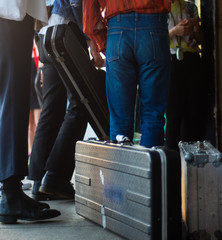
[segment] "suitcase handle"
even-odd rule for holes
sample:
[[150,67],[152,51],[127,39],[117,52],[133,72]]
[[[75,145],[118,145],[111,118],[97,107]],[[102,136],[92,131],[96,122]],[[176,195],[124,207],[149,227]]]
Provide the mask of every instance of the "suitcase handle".
[[[194,152],[187,151],[186,147],[185,149],[182,147],[184,146],[185,147],[191,144],[191,145],[196,143],[189,143],[183,142],[181,141],[179,145],[180,148],[184,150],[185,150],[184,153],[184,159],[187,163],[188,164],[199,167],[204,167],[209,161],[209,151],[213,146],[209,143],[206,141],[198,141],[197,140],[195,149],[196,148]],[[214,161],[212,161],[212,163],[214,166],[215,167],[219,167],[222,163],[222,153],[217,150],[215,150],[214,157]]]
[[[197,143],[197,150],[198,148],[197,152],[200,153],[208,153],[204,150],[207,150],[207,148],[205,148],[205,142],[199,141]],[[216,156],[216,158],[214,162],[213,160],[213,164],[215,167],[219,167],[222,163],[222,153],[219,152]]]
[[197,152],[200,153],[204,153],[205,151],[205,147],[204,142],[200,141],[198,141],[197,144]]

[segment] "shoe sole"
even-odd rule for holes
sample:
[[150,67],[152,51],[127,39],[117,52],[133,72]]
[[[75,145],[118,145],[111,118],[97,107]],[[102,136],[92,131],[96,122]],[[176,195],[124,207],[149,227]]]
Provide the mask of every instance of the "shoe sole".
[[39,195],[35,194],[32,194],[31,196],[34,200],[39,201],[45,201],[54,200],[53,197],[54,196],[49,196],[48,194],[46,195],[41,194],[43,195],[41,195],[37,194]]
[[64,200],[64,199],[63,197],[51,194],[49,194],[41,192],[42,193],[44,194],[40,195],[42,194],[32,194],[31,196],[34,200],[39,201],[43,201],[58,200]]
[[74,200],[74,194],[72,195],[73,194],[68,194],[61,192],[58,191],[45,185],[41,185],[40,189],[38,190],[41,192],[47,194],[53,195],[57,195],[57,196],[67,200],[71,199]]
[[62,214],[59,212],[53,212],[55,213],[50,216],[33,217],[33,218],[18,216],[0,216],[0,222],[7,224],[14,224],[18,221],[16,220],[32,221],[38,221],[54,218],[59,216]]

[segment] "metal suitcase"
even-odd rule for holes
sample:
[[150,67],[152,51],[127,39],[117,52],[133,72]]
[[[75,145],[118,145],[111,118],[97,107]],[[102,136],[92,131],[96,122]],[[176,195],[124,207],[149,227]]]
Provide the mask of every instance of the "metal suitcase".
[[137,240],[177,240],[181,239],[181,190],[180,157],[178,152],[159,149],[151,149],[138,146],[130,146],[94,141],[78,141],[76,145],[76,151],[75,155],[76,161],[75,186],[75,202],[76,212],[80,215],[128,239]]
[[44,41],[44,45],[46,50],[59,73],[63,81],[72,94],[74,94],[79,97],[81,101],[84,105],[89,118],[89,122],[92,127],[99,138],[100,139],[109,139],[109,114],[106,97],[105,82],[105,71],[96,69],[90,59],[88,52],[88,47],[84,36],[76,24],[71,22],[68,24],[63,24],[49,27],[47,30]]
[[179,146],[181,155],[182,179],[181,183],[182,195],[182,217],[187,227],[187,231],[188,239],[197,240],[222,240],[222,154],[207,141],[201,142],[184,142],[180,141]]

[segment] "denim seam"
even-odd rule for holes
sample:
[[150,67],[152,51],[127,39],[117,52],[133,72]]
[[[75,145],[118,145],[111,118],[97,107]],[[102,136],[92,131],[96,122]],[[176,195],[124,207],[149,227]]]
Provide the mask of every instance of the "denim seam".
[[124,31],[118,31],[120,32],[116,32],[108,33],[108,37],[110,35],[119,34],[120,35],[118,45],[117,52],[117,56],[113,57],[114,58],[110,58],[108,59],[107,57],[107,61],[110,62],[115,61],[113,60],[118,60],[120,58],[119,55],[120,44],[123,32]]
[[[145,26],[147,27],[136,27],[137,30],[153,30],[151,29],[160,30],[169,30],[165,27],[159,26],[155,26],[149,27]],[[132,28],[120,26],[115,26],[117,27],[109,27],[108,30],[116,29],[120,29],[120,28],[124,30],[129,30],[134,31],[135,29],[135,27]]]
[[137,28],[135,26],[134,37],[134,51],[135,53],[137,49],[136,49],[137,35]]
[[134,30],[134,28],[131,28],[120,26],[121,27],[117,26],[115,27],[109,27],[108,30],[115,29],[119,29],[120,28],[126,30]]
[[150,32],[151,37],[152,41],[153,48],[154,56],[155,61],[156,59],[156,51],[153,37],[154,35],[154,33],[152,32]]

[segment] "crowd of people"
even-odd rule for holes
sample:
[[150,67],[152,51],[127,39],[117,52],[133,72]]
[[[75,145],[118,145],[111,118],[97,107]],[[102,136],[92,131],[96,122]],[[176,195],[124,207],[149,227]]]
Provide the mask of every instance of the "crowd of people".
[[[13,0],[19,4],[10,7],[10,11],[3,11],[7,6],[6,0],[2,0],[0,4],[0,177],[2,196],[0,200],[0,222],[7,223],[13,223],[20,219],[31,221],[53,218],[59,216],[61,212],[38,200],[63,199],[74,199],[75,193],[71,180],[75,167],[75,142],[83,138],[85,133],[88,120],[79,99],[70,92],[47,53],[43,43],[48,27],[60,24],[66,24],[70,21],[75,22],[84,34],[94,60],[94,65],[99,68],[105,65],[100,53],[106,55],[106,91],[110,117],[110,140],[115,141],[117,135],[124,135],[133,143],[135,119],[135,103],[138,90],[140,106],[140,122],[141,136],[140,145],[147,147],[164,145],[166,137],[166,147],[177,150],[179,140],[199,140],[201,135],[198,126],[198,119],[197,105],[200,99],[198,88],[200,79],[200,51],[199,46],[203,39],[197,7],[194,3],[183,0],[137,0],[133,1],[91,0],[38,0],[37,5],[28,0]],[[43,82],[42,95],[43,93],[42,107],[28,164],[28,130],[30,111],[30,83],[34,26],[34,20],[42,21],[43,26],[38,30],[39,42],[39,58],[42,64]],[[21,182],[26,176],[33,181],[32,198],[27,196],[23,191]],[[166,134],[164,132],[165,121],[165,112],[167,117]]]

